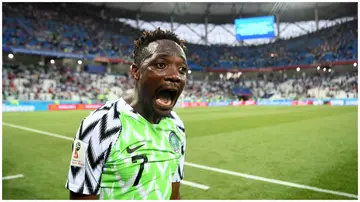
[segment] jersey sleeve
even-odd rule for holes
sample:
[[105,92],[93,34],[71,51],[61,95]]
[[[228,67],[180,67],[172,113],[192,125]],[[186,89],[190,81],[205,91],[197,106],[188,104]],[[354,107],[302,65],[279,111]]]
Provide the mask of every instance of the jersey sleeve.
[[180,182],[184,177],[184,167],[185,157],[186,143],[185,128],[183,123],[178,115],[174,112],[171,113],[171,118],[172,118],[175,124],[182,136],[181,139],[182,139],[181,152],[181,157],[176,171],[173,177],[172,182]]
[[175,173],[173,177],[172,182],[180,182],[184,177],[184,170],[185,154],[185,144],[184,144],[181,149],[182,155],[179,161],[178,167],[176,172]]
[[66,184],[66,188],[75,193],[87,195],[99,195],[100,191],[100,185],[102,170],[104,164],[111,150],[112,144],[120,132],[121,126],[119,116],[115,108],[105,105],[105,106],[92,113],[82,121],[73,141],[70,165]]

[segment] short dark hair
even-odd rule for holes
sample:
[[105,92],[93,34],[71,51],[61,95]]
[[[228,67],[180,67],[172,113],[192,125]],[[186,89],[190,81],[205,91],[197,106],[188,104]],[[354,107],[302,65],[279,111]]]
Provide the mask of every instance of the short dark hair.
[[133,54],[134,62],[139,65],[141,61],[141,57],[143,49],[150,43],[155,41],[165,39],[175,41],[185,52],[186,48],[184,44],[184,40],[182,40],[173,32],[169,30],[163,30],[159,27],[153,31],[144,31],[142,35],[136,40],[134,42],[134,49]]

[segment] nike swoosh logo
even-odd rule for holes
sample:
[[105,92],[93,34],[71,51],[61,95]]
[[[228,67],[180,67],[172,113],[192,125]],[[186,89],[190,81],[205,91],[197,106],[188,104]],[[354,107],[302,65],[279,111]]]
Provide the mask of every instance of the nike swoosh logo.
[[132,149],[131,150],[128,146],[126,149],[127,153],[131,154],[132,153],[137,150],[143,146],[145,145],[143,144],[141,145],[140,145]]

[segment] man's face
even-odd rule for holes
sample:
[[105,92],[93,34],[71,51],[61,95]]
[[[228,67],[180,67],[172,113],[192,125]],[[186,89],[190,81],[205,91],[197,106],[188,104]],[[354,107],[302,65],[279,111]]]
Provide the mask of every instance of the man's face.
[[146,48],[144,56],[139,65],[138,71],[133,71],[134,76],[137,81],[137,86],[141,103],[145,104],[144,108],[148,109],[152,106],[152,112],[156,115],[161,117],[169,115],[175,105],[185,86],[188,68],[185,54],[183,50],[176,42],[169,40],[159,40],[149,44]]

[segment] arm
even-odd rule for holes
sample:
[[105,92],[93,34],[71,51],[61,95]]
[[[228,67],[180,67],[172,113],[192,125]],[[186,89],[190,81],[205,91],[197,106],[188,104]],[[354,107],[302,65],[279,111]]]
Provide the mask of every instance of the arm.
[[172,185],[172,193],[170,199],[171,200],[180,200],[180,189],[179,191],[180,187],[180,182],[173,182]]
[[97,200],[98,198],[98,196],[96,195],[86,195],[75,193],[71,191],[70,192],[70,200]]
[[[66,186],[66,188],[70,191],[69,195],[70,199],[80,199],[84,200],[91,199],[98,199],[100,192],[100,185],[102,169],[107,157],[107,155],[110,150],[113,140],[117,137],[121,127],[119,119],[113,119],[114,115],[112,110],[98,110],[98,112],[94,112],[84,119],[79,128],[73,143],[73,148]],[[107,132],[112,130],[112,133]]]
[[88,133],[86,129],[88,125],[86,120],[84,120],[81,125],[79,129],[73,144],[73,150],[70,163],[67,182],[66,187],[70,192],[70,199],[75,200],[97,199],[99,194],[99,183],[101,175],[101,171],[103,162],[101,153],[103,153],[103,150],[101,146],[97,141],[98,134],[97,125],[92,132]]

